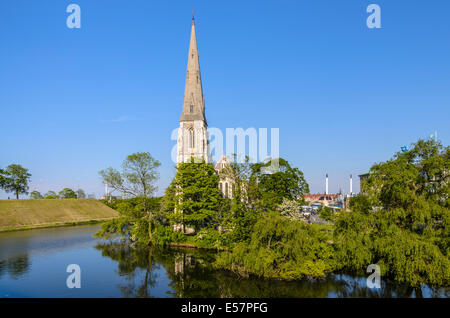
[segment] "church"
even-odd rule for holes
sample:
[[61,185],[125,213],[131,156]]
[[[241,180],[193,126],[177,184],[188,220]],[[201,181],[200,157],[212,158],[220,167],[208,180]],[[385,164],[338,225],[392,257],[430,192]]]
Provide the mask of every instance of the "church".
[[[192,158],[199,162],[203,160],[207,163],[213,164],[211,155],[207,129],[207,123],[205,113],[205,102],[203,93],[198,50],[196,37],[194,17],[192,17],[191,34],[190,39],[184,96],[180,121],[180,126],[178,130],[177,149],[177,164],[185,162],[189,162]],[[219,183],[219,188],[225,197],[232,198],[232,183],[230,179],[222,177]],[[228,165],[230,164],[227,159],[224,153],[214,168],[220,177],[219,172]]]

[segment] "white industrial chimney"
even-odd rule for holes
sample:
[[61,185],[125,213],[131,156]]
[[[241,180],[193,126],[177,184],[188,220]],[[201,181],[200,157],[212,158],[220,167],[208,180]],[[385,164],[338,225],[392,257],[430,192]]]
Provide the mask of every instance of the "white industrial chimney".
[[350,175],[350,195],[351,197],[353,192],[352,191],[352,175]]
[[325,194],[328,194],[328,174],[326,174],[326,185]]

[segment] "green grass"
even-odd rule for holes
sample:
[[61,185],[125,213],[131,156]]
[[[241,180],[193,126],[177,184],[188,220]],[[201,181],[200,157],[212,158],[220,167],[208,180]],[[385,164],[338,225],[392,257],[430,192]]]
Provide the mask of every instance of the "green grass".
[[26,200],[0,200],[0,232],[5,231],[28,229],[36,228],[85,224],[95,223],[111,219],[118,216],[117,212],[95,199],[64,199],[48,200],[44,199],[36,200]]

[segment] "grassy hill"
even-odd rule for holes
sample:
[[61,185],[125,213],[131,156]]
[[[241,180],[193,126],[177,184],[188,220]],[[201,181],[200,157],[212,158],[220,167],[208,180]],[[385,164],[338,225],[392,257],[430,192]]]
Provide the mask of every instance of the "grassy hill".
[[21,200],[9,200],[0,200],[0,232],[3,231],[47,227],[71,225],[104,221],[118,216],[117,212],[95,199],[56,199],[52,200],[48,199],[33,200],[29,199]]

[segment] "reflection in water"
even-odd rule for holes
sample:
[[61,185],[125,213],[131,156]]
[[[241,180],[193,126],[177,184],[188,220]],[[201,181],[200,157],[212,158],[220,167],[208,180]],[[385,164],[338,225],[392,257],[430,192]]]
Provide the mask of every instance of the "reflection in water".
[[9,274],[12,279],[17,279],[28,272],[30,268],[30,263],[29,258],[27,254],[24,254],[12,257],[6,260],[0,260],[0,279],[4,274]]
[[[123,243],[104,243],[95,245],[97,249],[101,251],[102,255],[118,262],[119,275],[129,275],[129,285],[120,287],[123,297],[151,297],[151,289],[157,280],[156,269],[163,267],[170,281],[169,285],[173,291],[167,296],[178,297],[284,297],[417,297],[422,297],[421,291],[383,281],[381,289],[370,289],[366,287],[366,278],[344,275],[332,275],[324,279],[295,281],[267,280],[254,277],[242,278],[230,272],[213,269],[212,265],[215,259],[215,253],[202,250],[131,246]],[[430,297],[445,296],[430,290]],[[135,278],[142,274],[141,283],[136,286]]]
[[[100,227],[86,226],[80,227],[27,231],[12,233],[0,233],[0,297],[218,297],[295,297],[450,297],[450,288],[433,289],[428,287],[414,289],[382,279],[382,289],[370,289],[366,287],[366,277],[344,274],[331,275],[323,279],[293,281],[269,280],[251,276],[245,279],[229,271],[218,270],[213,267],[217,253],[209,251],[193,249],[176,249],[133,245],[128,242],[108,242],[91,237]],[[68,275],[66,271],[67,264],[78,263],[82,269],[82,289],[68,289],[65,283]]]

